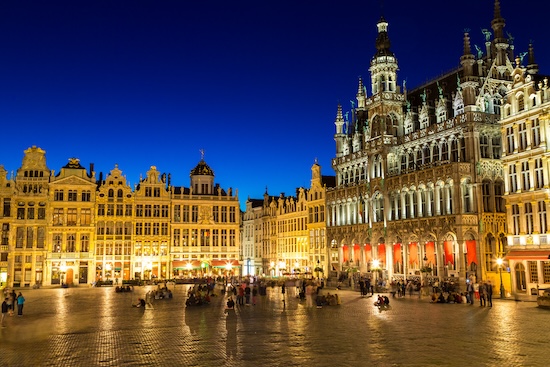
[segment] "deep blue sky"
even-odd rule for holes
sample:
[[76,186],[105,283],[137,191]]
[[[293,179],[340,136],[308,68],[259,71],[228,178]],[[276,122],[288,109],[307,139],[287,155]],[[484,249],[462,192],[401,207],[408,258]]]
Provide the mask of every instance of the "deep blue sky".
[[[471,28],[472,43],[483,45],[482,28],[490,28],[494,0],[478,0],[460,4],[444,1],[385,1],[383,8],[380,1],[312,1],[308,0],[246,1],[101,1],[97,0],[45,1],[8,0],[0,3],[0,119],[1,127],[0,162],[10,173],[20,167],[24,149],[35,144],[45,150],[49,168],[58,172],[70,157],[77,157],[86,168],[93,162],[97,172],[108,172],[117,164],[133,185],[153,164],[162,172],[171,173],[173,185],[189,186],[189,172],[200,160],[200,149],[205,149],[205,160],[216,173],[216,181],[224,188],[237,188],[242,202],[248,197],[261,198],[267,185],[270,195],[294,194],[296,186],[310,187],[310,166],[318,158],[323,174],[334,175],[330,163],[334,155],[334,121],[338,100],[349,110],[349,100],[356,96],[358,75],[369,80],[368,67],[375,50],[376,24],[382,12],[388,22],[392,48],[398,59],[400,85],[406,77],[408,87],[412,88],[458,65],[462,50],[463,28]],[[515,36],[516,52],[526,51],[530,38],[534,41],[536,56],[541,72],[550,74],[550,40],[545,29],[550,8],[547,1],[536,2],[541,8],[531,10],[512,0],[502,0],[502,14],[507,22],[506,30]]]

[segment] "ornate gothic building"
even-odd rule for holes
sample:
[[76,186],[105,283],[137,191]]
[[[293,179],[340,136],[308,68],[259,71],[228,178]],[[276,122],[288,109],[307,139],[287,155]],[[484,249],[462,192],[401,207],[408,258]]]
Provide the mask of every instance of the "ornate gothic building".
[[[492,31],[484,29],[485,48],[473,54],[469,31],[465,31],[460,66],[451,72],[410,91],[398,84],[398,61],[390,46],[388,23],[382,17],[377,25],[376,51],[370,63],[370,96],[363,80],[359,79],[356,100],[347,114],[339,104],[335,122],[336,156],[332,163],[337,177],[336,188],[327,192],[328,227],[328,241],[338,256],[332,265],[341,271],[372,276],[374,270],[384,279],[446,280],[465,284],[466,279],[491,279],[495,285],[500,285],[498,258],[503,259],[512,241],[507,240],[506,211],[505,197],[511,194],[507,179],[509,170],[503,170],[501,124],[515,119],[508,118],[511,103],[513,112],[517,111],[517,92],[512,94],[519,77],[534,67],[523,68],[520,58],[514,68],[512,38],[504,36],[504,21],[498,0],[494,3],[494,17],[491,23]],[[522,87],[526,93],[524,101],[540,104],[544,94],[534,92],[535,84],[529,79],[530,85]],[[503,284],[507,291],[511,291],[509,273],[504,269]],[[512,126],[510,135],[517,134]],[[522,166],[515,164],[518,173]],[[545,82],[538,88],[547,88]]]

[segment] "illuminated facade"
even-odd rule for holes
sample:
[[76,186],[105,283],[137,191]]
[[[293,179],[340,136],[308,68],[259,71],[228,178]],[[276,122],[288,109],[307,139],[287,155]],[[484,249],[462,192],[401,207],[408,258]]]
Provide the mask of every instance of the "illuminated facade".
[[[549,179],[548,142],[550,138],[550,116],[548,112],[550,107],[550,91],[547,77],[539,75],[532,45],[530,44],[526,66],[522,65],[522,58],[516,58],[515,66],[510,76],[512,86],[507,90],[502,108],[501,128],[503,141],[503,164],[506,177],[505,188],[506,207],[508,226],[507,240],[509,252],[507,254],[511,278],[510,284],[515,297],[519,299],[536,299],[538,286],[547,287],[550,283],[550,242],[548,225]],[[505,276],[504,284],[509,280]]]
[[296,196],[269,196],[266,191],[263,199],[248,199],[246,203],[246,210],[243,216],[243,261],[253,260],[254,268],[254,275],[278,276],[285,275],[310,275],[321,277],[330,269],[329,264],[330,254],[326,242],[326,228],[325,199],[327,188],[334,186],[334,176],[321,176],[321,167],[316,163],[311,167],[312,173],[311,185],[310,189],[300,188],[296,189]]
[[9,178],[5,169],[0,166],[1,235],[0,280],[3,286],[22,286],[68,284],[88,284],[98,281],[112,281],[119,284],[124,280],[138,279],[147,280],[227,274],[240,275],[240,214],[238,197],[214,184],[214,173],[202,159],[191,172],[191,184],[189,188],[171,186],[167,174],[162,174],[153,166],[132,190],[121,170],[116,165],[105,178],[96,179],[92,165],[88,172],[74,157],[57,175],[46,166],[45,151],[34,146],[26,150],[21,167],[15,176]]
[[328,224],[328,241],[338,252],[338,271],[371,276],[374,269],[386,279],[422,279],[459,282],[464,285],[466,279],[492,279],[494,284],[500,285],[497,261],[506,253],[505,173],[500,159],[502,152],[500,119],[501,101],[511,86],[512,66],[510,60],[513,50],[508,39],[502,37],[504,22],[500,15],[500,1],[495,1],[494,18],[491,24],[496,36],[491,40],[491,32],[484,30],[485,52],[478,48],[477,56],[472,54],[469,32],[464,32],[463,51],[459,68],[410,91],[399,85],[397,77],[398,62],[390,47],[387,22],[382,18],[377,25],[376,52],[370,63],[370,97],[360,78],[356,99],[347,113],[339,104],[335,124],[336,155],[332,164],[337,177],[337,187],[327,192]]

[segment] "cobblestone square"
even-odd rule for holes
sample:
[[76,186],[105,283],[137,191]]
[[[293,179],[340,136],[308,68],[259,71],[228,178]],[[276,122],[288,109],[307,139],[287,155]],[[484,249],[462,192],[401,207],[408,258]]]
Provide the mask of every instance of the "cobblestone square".
[[548,357],[545,352],[550,335],[547,325],[550,321],[550,312],[538,308],[532,303],[496,299],[492,308],[477,305],[431,304],[426,296],[421,299],[417,296],[391,299],[391,308],[382,312],[374,306],[372,298],[361,298],[358,293],[347,290],[337,291],[342,300],[342,305],[308,309],[296,296],[294,288],[288,288],[284,305],[280,288],[267,288],[267,296],[259,296],[257,306],[242,306],[230,317],[224,313],[224,297],[218,294],[208,306],[185,308],[185,302],[188,285],[176,285],[173,300],[154,300],[154,311],[131,307],[132,303],[153,287],[137,287],[133,293],[115,293],[114,288],[86,288],[22,290],[26,300],[23,317],[8,317],[5,328],[0,330],[0,366],[258,366],[445,366],[547,366]]

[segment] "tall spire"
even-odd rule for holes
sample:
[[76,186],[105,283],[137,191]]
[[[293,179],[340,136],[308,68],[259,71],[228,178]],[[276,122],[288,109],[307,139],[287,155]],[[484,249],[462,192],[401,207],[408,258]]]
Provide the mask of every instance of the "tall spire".
[[538,65],[535,60],[534,49],[533,43],[531,41],[529,44],[528,52],[528,56],[527,73],[532,74],[537,74],[539,70]]
[[475,58],[471,51],[469,32],[469,29],[465,29],[464,32],[463,45],[464,43],[463,52],[463,56],[460,57],[460,62],[463,67],[463,82],[461,85],[463,92],[463,98],[464,104],[466,109],[473,109],[475,105],[475,88],[477,85],[477,77],[474,76],[473,67],[475,63]]
[[491,23],[491,26],[494,32],[494,37],[493,44],[496,49],[496,58],[497,66],[502,66],[506,65],[506,58],[507,50],[509,47],[508,38],[507,40],[504,34],[505,20],[501,15],[500,0],[495,0],[494,7],[494,18]]

